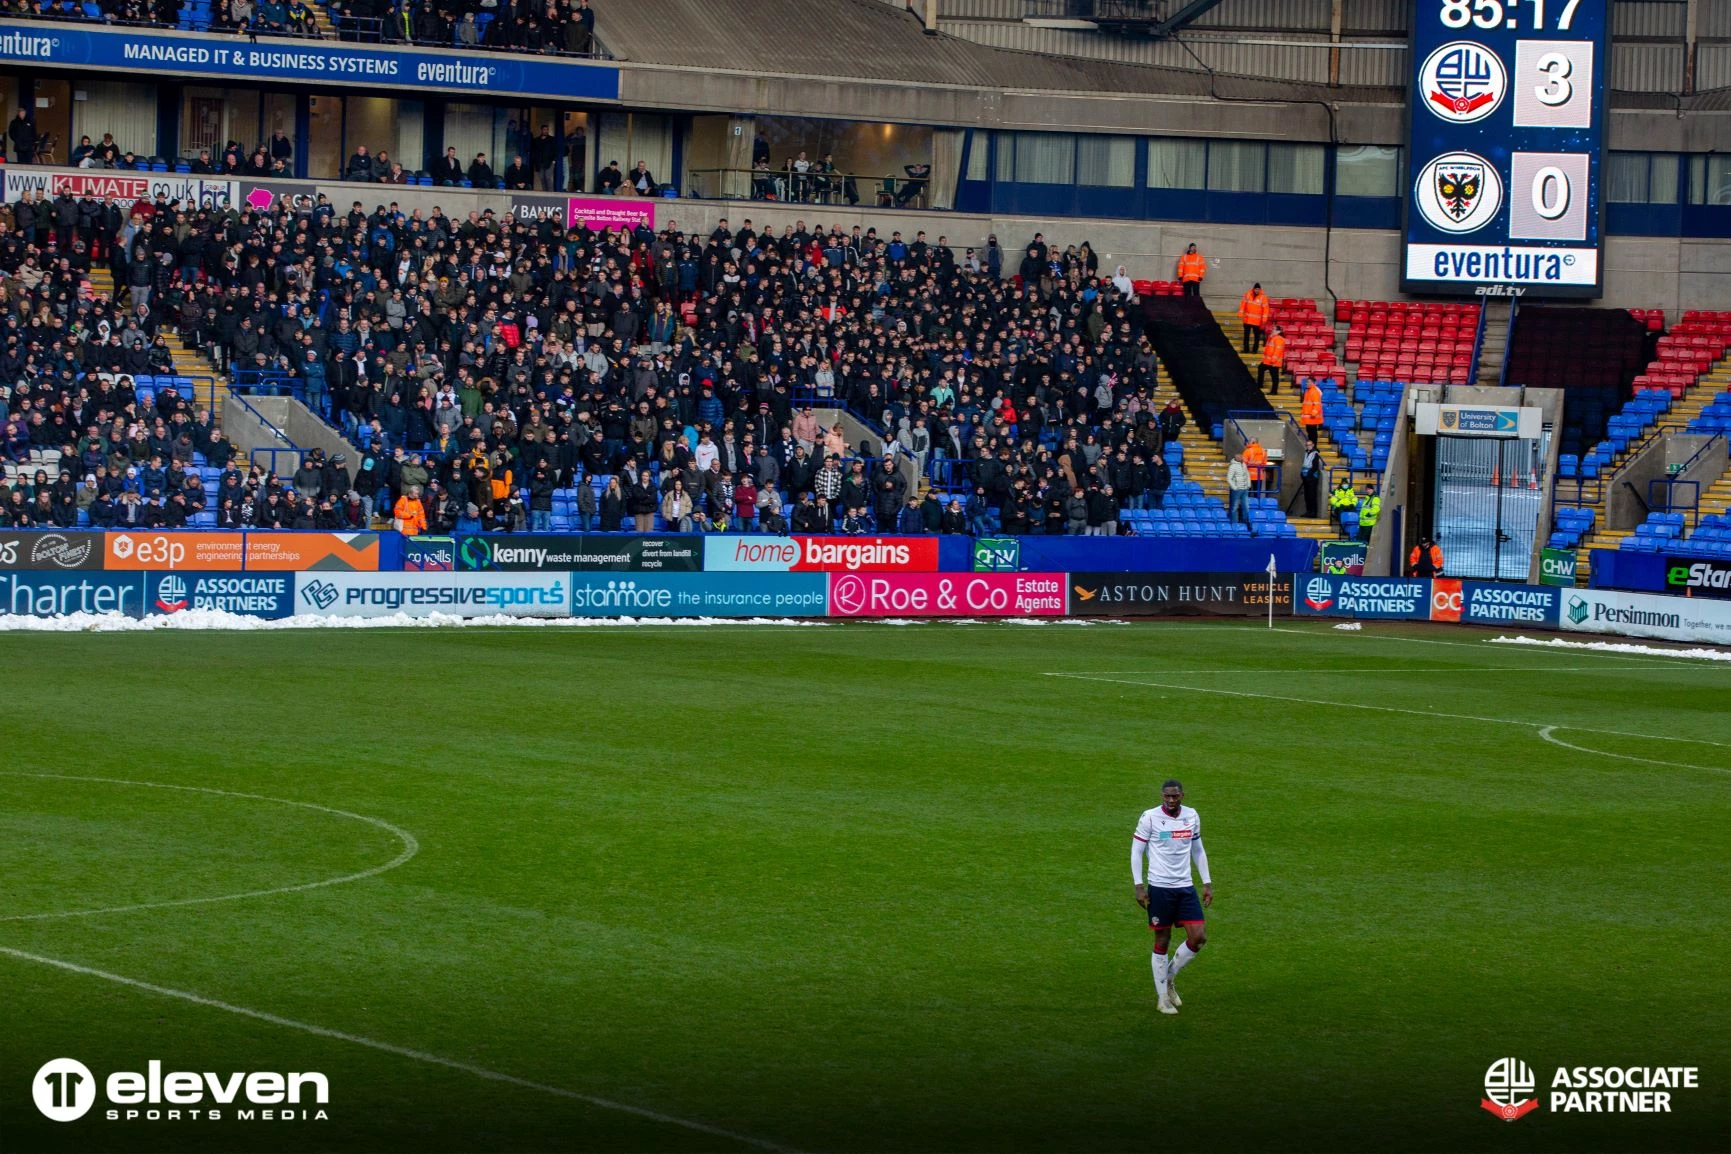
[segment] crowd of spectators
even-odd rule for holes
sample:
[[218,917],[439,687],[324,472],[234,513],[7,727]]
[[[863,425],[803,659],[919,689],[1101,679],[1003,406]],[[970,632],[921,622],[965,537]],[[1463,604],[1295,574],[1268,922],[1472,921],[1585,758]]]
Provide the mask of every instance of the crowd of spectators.
[[[455,49],[583,56],[596,55],[595,16],[587,0],[330,0],[328,18],[339,39],[350,42],[403,43]],[[0,16],[157,26],[237,34],[322,38],[321,25],[309,0],[3,0]]]
[[[355,448],[319,492],[371,519],[400,515],[412,491],[429,526],[547,527],[556,494],[573,490],[577,527],[1113,532],[1120,508],[1156,506],[1171,479],[1163,445],[1179,434],[1181,409],[1155,410],[1156,360],[1132,309],[1127,275],[1103,276],[1087,244],[1060,249],[1037,236],[1008,256],[994,238],[958,253],[943,236],[727,221],[695,235],[671,221],[657,232],[317,203],[213,209],[139,202],[124,216],[111,206],[64,197],[5,206],[0,234],[0,376],[9,424],[102,481],[115,454],[91,450],[160,424],[202,456],[200,420],[184,399],[159,395],[142,408],[131,395],[126,376],[161,367],[165,328],[211,352],[240,381],[286,382],[346,435]],[[849,443],[815,409],[843,405],[883,434],[882,446]],[[301,477],[257,476],[236,510],[268,506],[268,493],[301,487]],[[112,262],[119,301],[90,293],[84,273],[93,260]]]
[[468,49],[585,56],[595,54],[595,15],[587,0],[335,0],[331,5],[332,22],[343,40],[417,44]]

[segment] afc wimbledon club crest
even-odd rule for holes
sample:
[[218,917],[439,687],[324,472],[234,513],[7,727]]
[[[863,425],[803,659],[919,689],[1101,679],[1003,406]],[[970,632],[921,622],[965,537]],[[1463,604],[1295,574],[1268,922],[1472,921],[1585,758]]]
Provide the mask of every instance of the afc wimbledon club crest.
[[1454,151],[1436,157],[1421,169],[1414,187],[1415,203],[1425,220],[1438,230],[1457,234],[1475,231],[1490,223],[1500,211],[1503,194],[1502,180],[1494,166],[1482,157],[1470,152]]
[[1426,108],[1443,120],[1460,124],[1475,122],[1492,114],[1502,102],[1507,91],[1507,73],[1500,59],[1480,45],[1469,42],[1459,41],[1443,45],[1431,53],[1424,63],[1419,76],[1420,94]]

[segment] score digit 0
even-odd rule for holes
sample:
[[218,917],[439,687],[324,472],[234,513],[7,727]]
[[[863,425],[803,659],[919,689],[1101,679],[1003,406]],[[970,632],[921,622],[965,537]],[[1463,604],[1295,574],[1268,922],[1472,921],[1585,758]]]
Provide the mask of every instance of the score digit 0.
[[1547,166],[1538,170],[1533,177],[1530,190],[1533,211],[1544,220],[1557,220],[1567,212],[1572,198],[1572,190],[1568,175],[1559,167]]

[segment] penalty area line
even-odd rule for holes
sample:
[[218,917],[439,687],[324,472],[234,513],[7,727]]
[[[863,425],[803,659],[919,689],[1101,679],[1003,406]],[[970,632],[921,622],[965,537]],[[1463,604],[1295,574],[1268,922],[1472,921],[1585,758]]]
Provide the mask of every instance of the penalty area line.
[[0,954],[83,976],[98,978],[126,987],[257,1020],[269,1024],[370,1049],[387,1054],[472,1075],[479,1078],[523,1088],[660,1123],[742,1143],[750,1147],[770,1151],[789,1151],[788,1147],[703,1123],[589,1094],[539,1082],[443,1056],[300,1021],[93,968],[0,945]]

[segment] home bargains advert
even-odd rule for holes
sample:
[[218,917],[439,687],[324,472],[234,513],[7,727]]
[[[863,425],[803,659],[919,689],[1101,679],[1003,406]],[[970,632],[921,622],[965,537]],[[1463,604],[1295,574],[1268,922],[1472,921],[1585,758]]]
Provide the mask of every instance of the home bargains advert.
[[939,543],[937,537],[725,536],[705,537],[703,545],[703,566],[706,571],[793,572],[936,572],[939,567]]

